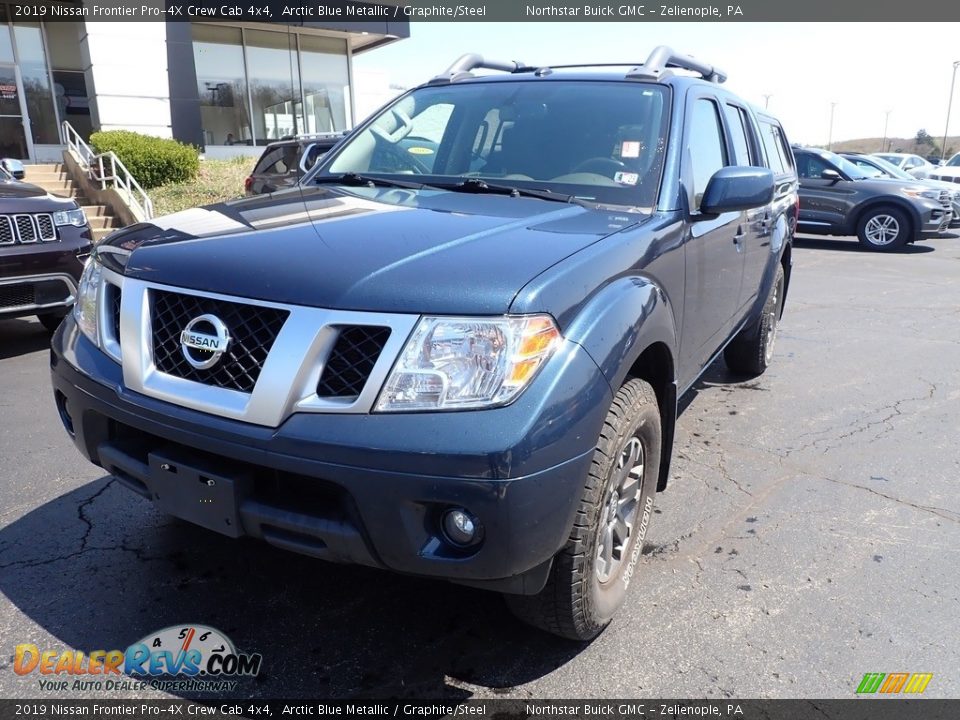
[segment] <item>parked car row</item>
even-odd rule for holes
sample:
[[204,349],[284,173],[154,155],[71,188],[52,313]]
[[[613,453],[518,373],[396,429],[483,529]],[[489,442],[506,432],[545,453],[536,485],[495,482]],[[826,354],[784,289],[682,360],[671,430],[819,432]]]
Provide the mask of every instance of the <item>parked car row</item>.
[[247,196],[269,193],[296,186],[304,175],[321,159],[346,136],[345,132],[293,136],[268,144],[257,161],[252,172],[245,180],[244,189]]
[[942,165],[935,164],[918,155],[903,153],[878,153],[874,156],[886,161],[904,171],[916,179],[933,179],[960,184],[960,154],[953,156],[950,161]]
[[[804,233],[842,236],[856,235],[865,248],[877,251],[894,251],[909,243],[938,236],[955,222],[954,206],[960,204],[960,196],[952,185],[938,181],[919,180],[900,167],[893,165],[887,170],[877,167],[867,156],[851,154],[854,159],[818,148],[794,147],[800,186],[800,212],[797,229]],[[918,166],[903,160],[902,165]]]

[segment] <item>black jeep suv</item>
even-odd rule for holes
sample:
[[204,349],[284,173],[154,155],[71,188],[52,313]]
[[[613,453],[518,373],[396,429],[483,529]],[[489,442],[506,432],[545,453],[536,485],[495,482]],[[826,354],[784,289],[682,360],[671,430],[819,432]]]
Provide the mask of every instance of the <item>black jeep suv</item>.
[[856,235],[864,248],[876,251],[893,251],[913,242],[937,236],[948,228],[952,219],[952,194],[946,190],[933,191],[920,182],[870,177],[853,162],[828,150],[794,147],[800,184],[800,210],[798,231],[805,233],[844,236]]
[[34,185],[18,181],[0,167],[0,319],[35,315],[51,333],[58,326],[76,298],[84,260],[91,247],[91,232],[83,211],[72,199],[57,197]]
[[[640,66],[598,71],[490,62],[469,54],[432,81],[401,96],[332,151],[296,189],[191,211],[118,231],[97,248],[86,270],[78,309],[53,338],[52,374],[56,407],[81,453],[166,512],[231,537],[247,535],[313,557],[435,577],[503,592],[519,616],[558,635],[585,640],[599,633],[624,601],[652,514],[655,493],[667,486],[678,398],[721,352],[735,373],[761,374],[770,362],[788,283],[797,198],[790,147],[783,136],[764,138],[751,106],[722,88],[719,69],[660,47]],[[478,67],[506,71],[474,77]],[[701,77],[673,74],[674,66]]]

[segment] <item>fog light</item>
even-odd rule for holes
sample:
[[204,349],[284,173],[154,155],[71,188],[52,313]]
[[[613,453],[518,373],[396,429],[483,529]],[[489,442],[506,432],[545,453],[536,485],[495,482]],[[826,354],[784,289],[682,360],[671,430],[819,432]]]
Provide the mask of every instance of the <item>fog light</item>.
[[466,510],[455,508],[445,512],[442,521],[443,531],[449,541],[455,545],[463,547],[474,544],[479,538],[479,523]]

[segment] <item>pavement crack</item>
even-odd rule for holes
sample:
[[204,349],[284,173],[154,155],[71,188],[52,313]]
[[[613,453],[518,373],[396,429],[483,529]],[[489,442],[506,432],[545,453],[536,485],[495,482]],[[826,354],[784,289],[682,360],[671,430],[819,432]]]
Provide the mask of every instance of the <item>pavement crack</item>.
[[86,527],[80,542],[80,553],[86,549],[89,536],[93,529],[93,523],[86,515],[85,510],[90,505],[104,493],[117,479],[111,477],[98,491],[78,505],[77,512],[78,518]]
[[901,505],[907,506],[933,515],[952,522],[960,523],[960,514],[947,509],[913,503],[898,497],[884,493],[870,487],[821,475],[821,478],[835,484],[863,490]]

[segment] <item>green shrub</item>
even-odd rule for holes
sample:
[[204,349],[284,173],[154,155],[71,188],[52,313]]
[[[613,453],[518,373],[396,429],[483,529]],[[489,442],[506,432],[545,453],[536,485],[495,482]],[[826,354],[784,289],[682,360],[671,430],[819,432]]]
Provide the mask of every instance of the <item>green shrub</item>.
[[148,189],[168,183],[189,181],[195,177],[199,169],[198,151],[193,147],[171,139],[154,137],[124,130],[109,130],[91,134],[90,143],[97,153],[113,151],[143,188]]

